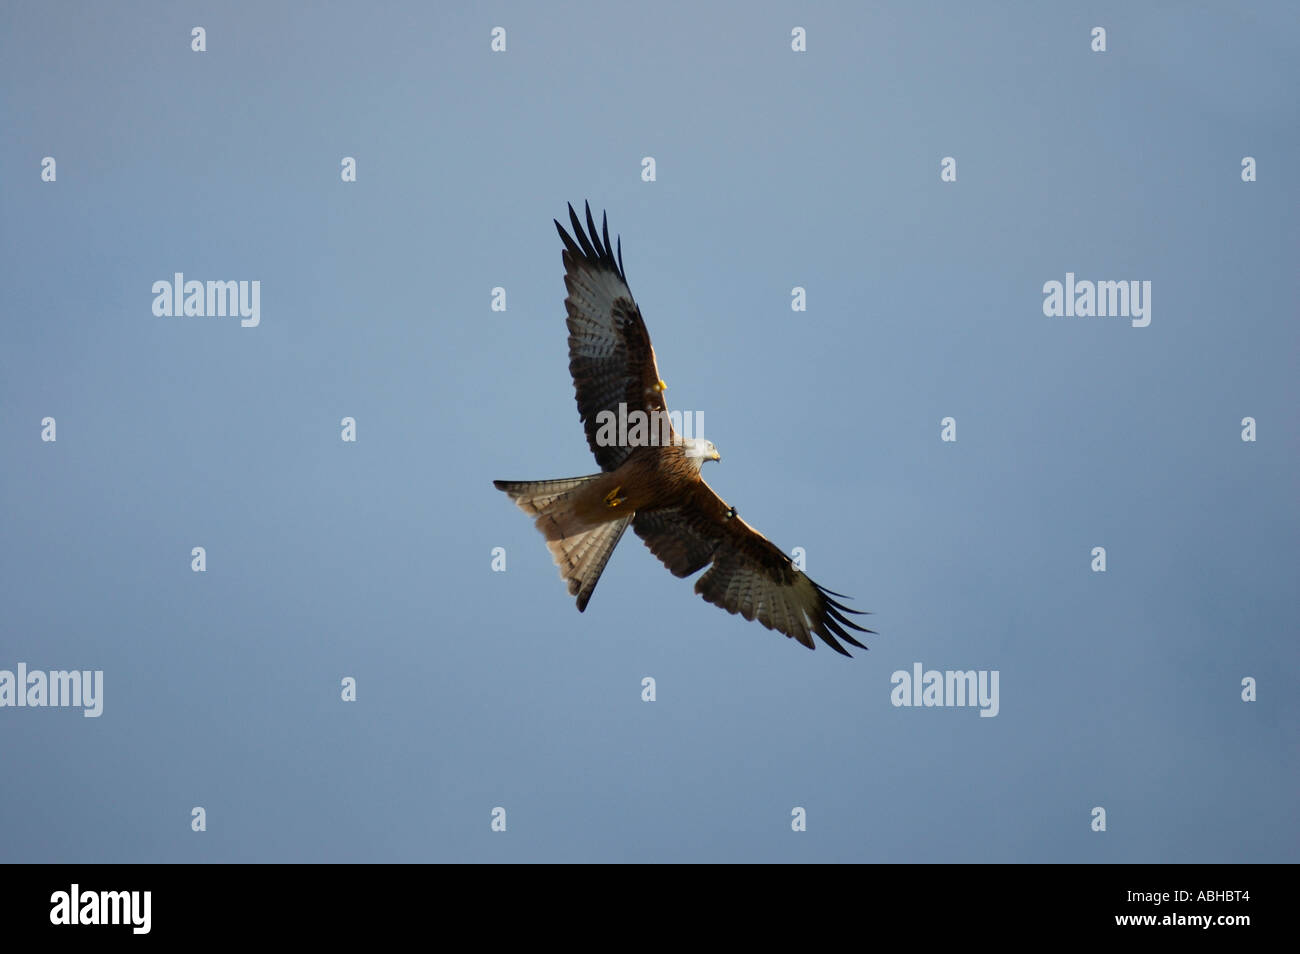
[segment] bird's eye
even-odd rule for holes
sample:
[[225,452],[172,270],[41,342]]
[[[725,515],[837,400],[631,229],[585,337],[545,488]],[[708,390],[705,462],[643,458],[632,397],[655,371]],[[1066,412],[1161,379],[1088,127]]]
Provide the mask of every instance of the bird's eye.
[[726,518],[731,519],[737,516],[736,508],[733,507],[729,507],[726,513]]

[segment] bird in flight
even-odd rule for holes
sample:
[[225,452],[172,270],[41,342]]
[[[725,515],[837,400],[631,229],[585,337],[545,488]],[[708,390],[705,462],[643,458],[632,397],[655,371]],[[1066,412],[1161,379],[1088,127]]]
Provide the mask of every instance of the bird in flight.
[[[629,525],[673,574],[683,578],[709,566],[693,587],[705,600],[814,648],[813,633],[838,653],[850,655],[838,640],[866,649],[850,632],[871,633],[844,614],[862,615],[833,598],[848,598],[819,586],[793,564],[791,558],[737,515],[700,476],[703,463],[722,459],[712,441],[679,435],[668,416],[662,382],[647,329],[625,279],[620,241],[615,255],[604,216],[598,233],[588,204],[585,228],[570,204],[571,235],[555,221],[563,245],[570,371],[587,440],[602,472],[580,477],[533,481],[493,481],[536,523],[580,611],[584,611],[610,556]],[[631,419],[638,411],[651,427],[612,427],[617,414]]]

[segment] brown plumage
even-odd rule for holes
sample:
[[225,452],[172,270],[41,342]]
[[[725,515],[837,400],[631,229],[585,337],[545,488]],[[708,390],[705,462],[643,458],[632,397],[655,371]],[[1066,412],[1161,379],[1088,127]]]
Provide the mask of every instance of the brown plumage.
[[[709,602],[814,647],[814,634],[838,652],[849,655],[836,638],[866,649],[850,632],[872,633],[844,615],[856,612],[832,598],[841,595],[822,588],[796,567],[788,556],[743,520],[699,476],[704,461],[721,459],[711,441],[682,438],[666,419],[665,391],[645,323],[627,285],[619,246],[615,255],[605,219],[598,233],[588,205],[585,228],[570,205],[572,236],[556,221],[563,242],[571,372],[580,416],[601,472],[583,477],[538,481],[493,481],[534,519],[582,612],[610,556],[629,525],[674,575],[682,578],[709,566],[694,587]],[[624,413],[639,410],[652,422],[663,420],[667,442],[611,441],[606,415],[618,415],[622,403]]]

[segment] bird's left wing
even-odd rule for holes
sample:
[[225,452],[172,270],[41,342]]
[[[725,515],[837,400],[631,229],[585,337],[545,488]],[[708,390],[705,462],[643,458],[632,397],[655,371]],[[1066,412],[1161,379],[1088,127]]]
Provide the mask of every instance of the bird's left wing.
[[703,480],[678,507],[637,512],[632,527],[669,570],[681,578],[712,564],[709,570],[695,583],[695,591],[712,603],[789,636],[814,649],[813,633],[838,653],[849,655],[836,637],[858,648],[867,649],[848,630],[873,633],[850,620],[845,613],[860,614],[834,599],[838,594],[823,588],[798,569],[787,555],[738,516]]

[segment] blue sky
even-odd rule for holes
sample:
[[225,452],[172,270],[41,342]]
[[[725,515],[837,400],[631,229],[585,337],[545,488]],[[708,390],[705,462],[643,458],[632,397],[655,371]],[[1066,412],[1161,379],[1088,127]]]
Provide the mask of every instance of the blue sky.
[[[1293,5],[828,5],[496,5],[480,9],[233,4],[195,11],[171,4],[15,4],[0,9],[0,229],[8,291],[0,333],[1,668],[103,670],[103,712],[0,707],[0,859],[11,861],[1296,861],[1298,550],[1295,273],[1300,17]],[[567,371],[560,244],[550,221],[584,199],[607,211],[675,408],[700,411],[723,457],[704,477],[782,549],[805,548],[810,576],[874,612],[867,653],[814,652],[705,603],[628,535],[583,614],[575,612],[538,533],[490,482],[592,473]],[[173,276],[261,282],[261,322],[153,315],[151,285]],[[1078,279],[1151,281],[1152,322],[1044,316],[1043,284]],[[1000,711],[893,706],[891,674],[924,668],[999,672]],[[1107,51],[1090,50],[1092,27],[1106,27]],[[205,27],[207,52],[191,51],[192,27]]]

